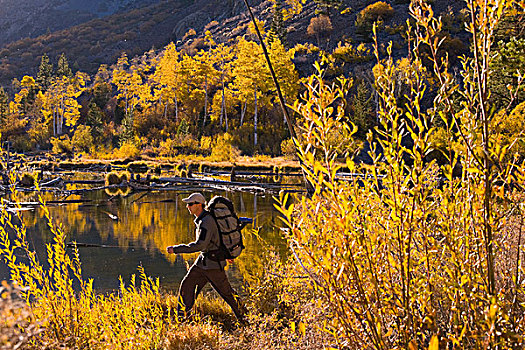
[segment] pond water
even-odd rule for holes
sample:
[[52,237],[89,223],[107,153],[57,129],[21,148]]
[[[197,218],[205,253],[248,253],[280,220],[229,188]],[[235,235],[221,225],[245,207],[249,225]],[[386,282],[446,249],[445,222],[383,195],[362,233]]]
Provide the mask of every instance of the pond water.
[[[82,203],[69,203],[65,205],[49,205],[51,216],[62,225],[67,235],[67,241],[112,246],[107,248],[93,247],[79,247],[84,279],[93,279],[95,289],[100,292],[116,290],[119,286],[119,275],[126,282],[130,281],[130,276],[137,273],[137,266],[142,265],[149,276],[160,278],[161,289],[176,290],[187,270],[187,265],[192,263],[198,254],[173,256],[166,253],[166,247],[173,244],[188,243],[195,239],[193,216],[190,215],[181,199],[191,193],[187,191],[165,191],[137,192],[114,196],[105,189],[68,196],[67,200],[78,199]],[[202,193],[209,199],[215,195],[222,195],[231,199],[234,203],[238,215],[253,218],[255,223],[247,225],[243,231],[246,248],[242,255],[229,267],[227,272],[235,285],[239,285],[246,276],[262,268],[262,258],[269,245],[285,255],[286,247],[279,228],[282,224],[271,195],[264,196],[247,193],[214,191]],[[45,260],[45,244],[52,242],[52,236],[42,209],[37,207],[21,213],[28,228],[28,237],[31,245],[36,247],[40,260]],[[9,272],[2,260],[0,264],[0,280],[9,280]],[[45,200],[58,200],[54,194],[46,193]],[[265,243],[253,234],[254,227]]]

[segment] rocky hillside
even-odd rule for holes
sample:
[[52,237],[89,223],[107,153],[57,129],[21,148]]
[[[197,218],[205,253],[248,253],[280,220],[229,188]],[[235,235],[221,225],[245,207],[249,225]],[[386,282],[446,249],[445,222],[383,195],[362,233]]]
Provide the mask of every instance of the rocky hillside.
[[157,2],[160,0],[91,0],[87,1],[81,0],[0,0],[0,32],[3,34],[0,37],[0,46],[24,38],[33,38],[51,32],[68,28],[86,22],[95,18],[99,18],[119,12],[124,12],[149,5]]
[[[103,1],[61,0],[33,0],[33,4],[42,3],[57,9],[78,11],[70,15],[72,22],[90,16],[96,17],[128,6],[149,5],[100,18],[96,18],[70,28],[48,33],[34,38],[26,38],[0,47],[0,84],[8,88],[13,78],[20,78],[25,74],[35,75],[42,55],[46,52],[54,63],[61,53],[65,53],[73,69],[94,73],[101,64],[113,64],[124,51],[130,56],[139,55],[153,48],[160,49],[171,41],[184,48],[198,48],[199,40],[205,30],[210,30],[217,41],[228,41],[247,33],[249,20],[243,0],[144,0],[140,1],[122,0]],[[307,33],[307,27],[319,8],[315,1],[308,0],[302,13],[285,22],[284,27],[288,45],[293,46],[298,43],[313,43],[324,49],[332,50],[342,41],[356,46],[363,42],[369,46],[369,34],[357,31],[355,23],[359,12],[375,1],[367,0],[344,0],[341,9],[329,11],[332,29],[319,36],[312,36]],[[394,41],[394,49],[401,54],[405,51],[402,38],[403,26],[408,17],[408,3],[403,0],[390,1],[394,11],[392,16],[385,20],[379,34],[382,42]],[[434,0],[433,5],[437,12],[448,16],[448,30],[457,33],[461,28],[461,21],[457,21],[461,1]],[[267,0],[250,0],[256,17],[266,22],[268,28],[273,16],[273,3]],[[297,56],[297,63],[300,70],[311,66],[313,58]],[[14,7],[14,0],[0,0],[2,13],[9,12],[8,6]],[[457,52],[462,51],[462,42],[455,41]],[[23,12],[22,5],[31,1],[21,0],[18,10]],[[195,29],[195,35],[185,35],[189,29]],[[364,62],[347,62],[354,66]]]
[[[65,53],[73,69],[94,73],[101,64],[112,64],[124,51],[130,56],[138,55],[153,48],[160,48],[172,41],[180,40],[190,27],[201,33],[205,25],[214,20],[223,21],[244,11],[244,3],[236,0],[164,0],[151,5],[101,18],[94,19],[70,28],[45,34],[34,38],[26,38],[7,44],[0,48],[0,84],[7,87],[13,78],[19,78],[25,74],[36,74],[41,57],[45,52],[55,63],[60,53]],[[262,1],[251,1],[256,4]]]

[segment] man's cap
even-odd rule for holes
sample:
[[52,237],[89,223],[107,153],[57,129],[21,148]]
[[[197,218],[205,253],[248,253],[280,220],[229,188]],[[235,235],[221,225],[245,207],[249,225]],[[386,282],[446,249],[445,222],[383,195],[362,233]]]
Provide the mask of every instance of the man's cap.
[[188,203],[192,203],[192,202],[205,204],[206,202],[206,200],[204,196],[200,193],[192,193],[189,197],[185,198],[182,199],[183,202]]

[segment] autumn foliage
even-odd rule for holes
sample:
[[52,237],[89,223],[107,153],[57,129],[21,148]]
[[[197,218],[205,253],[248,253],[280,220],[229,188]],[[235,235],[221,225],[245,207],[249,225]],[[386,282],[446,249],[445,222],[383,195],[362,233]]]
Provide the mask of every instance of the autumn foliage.
[[[347,82],[341,78],[335,86],[324,83],[322,69],[308,80],[307,91],[293,107],[303,117],[305,128],[300,153],[308,179],[315,189],[310,196],[299,196],[292,202],[286,194],[280,197],[280,208],[290,232],[288,237],[295,265],[309,277],[320,299],[329,310],[325,329],[338,339],[340,346],[381,349],[453,348],[458,349],[503,348],[520,348],[524,346],[524,317],[522,213],[524,168],[511,151],[516,143],[499,141],[506,134],[492,123],[497,117],[486,83],[491,74],[489,60],[495,26],[512,4],[508,2],[466,2],[475,24],[468,27],[476,54],[464,60],[462,75],[464,84],[459,87],[448,70],[447,62],[438,57],[440,20],[433,17],[431,8],[423,0],[411,3],[410,9],[417,25],[409,28],[411,40],[402,82],[407,86],[406,93],[397,95],[396,90],[400,80],[396,75],[399,67],[391,56],[381,59],[376,42],[375,86],[380,99],[378,113],[380,125],[367,137],[371,144],[372,165],[359,164],[348,158],[345,165],[351,173],[359,174],[349,181],[342,181],[338,175],[342,165],[336,162],[339,153],[329,140],[344,112],[342,96],[346,94]],[[431,149],[429,132],[438,120],[446,128],[445,141],[454,152],[445,153],[446,161],[442,166],[425,158]],[[431,80],[438,81],[440,89],[433,98],[433,105],[425,108],[422,104]],[[425,70],[418,47],[428,45],[434,65],[430,71]],[[411,143],[403,141],[404,135],[410,135]],[[460,104],[454,103],[452,97],[461,100]]]
[[[242,149],[246,154],[279,152],[279,146],[286,128],[279,110],[275,108],[277,95],[259,43],[241,38],[234,45],[216,44],[210,33],[206,32],[201,45],[190,53],[172,43],[159,53],[150,52],[130,60],[125,53],[119,57],[115,65],[109,67],[102,65],[94,78],[79,72],[73,76],[63,55],[55,72],[47,56],[43,56],[38,77],[26,76],[19,82],[15,82],[16,92],[11,101],[3,92],[2,118],[10,122],[2,124],[3,138],[13,140],[15,150],[46,149],[53,145],[56,152],[67,148],[55,146],[76,135],[78,147],[68,148],[75,152],[108,152],[125,144],[152,151],[169,140],[175,141],[189,137],[198,145],[202,136],[215,136],[229,131],[233,136],[232,140],[251,138],[251,145],[243,145]],[[294,51],[288,49],[277,39],[267,43],[272,61],[286,99],[293,102],[297,94],[298,76],[292,61]],[[261,132],[269,124],[283,130],[273,134]],[[29,132],[22,136],[17,130],[25,127]],[[175,143],[174,153],[186,146]],[[189,150],[195,153],[202,152],[197,147]],[[91,145],[86,134],[86,129],[91,135]]]
[[[233,343],[216,323],[199,321],[182,325],[172,320],[173,298],[159,296],[159,282],[151,279],[139,268],[139,283],[122,284],[119,295],[95,295],[90,281],[81,280],[79,254],[65,255],[63,229],[48,217],[54,240],[48,247],[49,269],[43,269],[28,246],[24,227],[13,225],[9,212],[2,210],[0,233],[1,253],[14,272],[13,279],[21,286],[38,322],[45,325],[39,339],[64,343],[72,347],[99,348],[110,344],[115,347],[174,348],[180,345],[197,348],[246,347],[385,349],[517,349],[525,347],[525,304],[523,246],[525,168],[522,137],[523,101],[514,101],[521,91],[522,74],[518,72],[515,85],[506,85],[512,104],[493,99],[490,81],[495,76],[494,54],[496,29],[506,15],[519,9],[523,13],[523,3],[502,0],[466,1],[472,53],[462,58],[460,70],[452,71],[447,56],[441,54],[442,23],[426,0],[415,0],[409,5],[413,21],[407,21],[407,57],[394,59],[391,44],[383,48],[377,40],[377,20],[393,13],[389,4],[377,2],[361,16],[374,34],[375,65],[372,70],[376,100],[376,125],[362,123],[367,129],[369,163],[358,162],[352,155],[358,148],[355,135],[359,130],[348,113],[371,114],[367,105],[347,107],[352,80],[341,76],[329,81],[326,71],[333,68],[333,56],[315,64],[316,73],[304,80],[304,89],[297,101],[295,80],[284,86],[284,93],[297,115],[298,139],[281,144],[288,154],[292,144],[296,145],[311,192],[292,195],[282,191],[276,205],[281,213],[289,249],[287,257],[277,257],[271,251],[262,274],[249,279],[251,328],[239,331]],[[202,42],[206,46],[191,56],[171,45],[158,57],[143,57],[130,61],[123,55],[113,69],[100,71],[95,81],[116,88],[113,113],[123,121],[118,130],[121,150],[129,150],[157,133],[164,152],[173,152],[173,142],[209,150],[219,161],[235,156],[234,140],[249,133],[257,146],[258,124],[262,119],[268,128],[274,121],[269,113],[258,119],[262,110],[269,111],[276,97],[257,43],[241,38],[234,49],[219,46],[208,35]],[[60,104],[43,102],[33,77],[25,78],[8,112],[23,116],[28,123],[45,108],[57,108],[57,118],[48,118],[48,130],[62,121]],[[287,64],[293,55],[276,40],[270,50],[279,76],[295,78],[295,71]],[[14,257],[14,247],[25,251],[33,270]],[[148,128],[148,115],[164,121],[166,129]],[[218,137],[207,133],[211,125],[225,131]],[[341,56],[347,55],[353,47],[339,47]],[[73,283],[80,285],[80,293],[74,293]],[[11,243],[7,231],[17,237]],[[218,305],[205,311],[221,310]]]

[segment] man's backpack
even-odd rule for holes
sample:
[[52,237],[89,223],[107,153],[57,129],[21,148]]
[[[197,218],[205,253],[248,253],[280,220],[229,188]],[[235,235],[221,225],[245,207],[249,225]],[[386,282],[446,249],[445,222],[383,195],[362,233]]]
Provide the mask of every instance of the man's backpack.
[[241,230],[244,226],[237,216],[234,209],[233,204],[229,199],[221,196],[215,196],[209,201],[206,209],[216,221],[219,233],[220,241],[220,245],[218,249],[209,251],[206,253],[206,257],[214,261],[223,261],[229,259],[234,259],[239,256],[244,248]]

